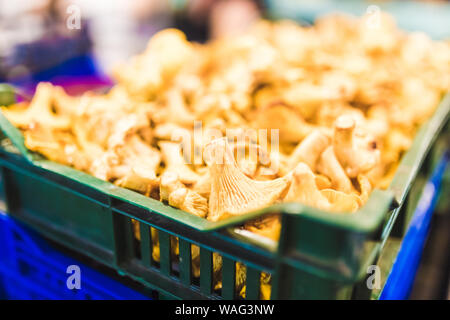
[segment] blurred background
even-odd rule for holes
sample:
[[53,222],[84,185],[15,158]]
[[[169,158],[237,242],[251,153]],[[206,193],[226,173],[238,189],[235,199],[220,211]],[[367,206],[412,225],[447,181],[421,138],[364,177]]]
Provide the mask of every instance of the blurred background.
[[[331,11],[345,11],[359,16],[381,9],[393,14],[401,28],[409,30],[419,30],[424,31],[434,38],[448,38],[450,34],[450,6],[448,1],[399,1],[317,0],[313,1],[293,0],[138,0],[131,1],[123,0],[33,0],[0,0],[0,81],[25,81],[38,72],[50,69],[70,59],[88,54],[94,57],[98,68],[107,74],[115,64],[143,50],[152,34],[163,28],[174,27],[182,29],[190,40],[202,42],[221,35],[239,32],[260,17],[277,19],[282,18],[290,18],[313,24],[315,17]],[[78,61],[71,73],[82,73],[86,71],[81,66],[83,61]]]
[[[312,24],[316,17],[333,11],[342,11],[360,16],[371,13],[375,10],[383,10],[393,14],[400,28],[411,31],[422,31],[435,39],[450,39],[450,1],[399,1],[317,0],[313,1],[295,0],[99,0],[92,1],[86,0],[0,0],[0,82],[10,82],[25,88],[31,88],[39,81],[51,81],[57,84],[64,83],[69,92],[82,92],[84,86],[107,86],[111,84],[108,74],[114,65],[142,51],[150,38],[155,32],[168,27],[175,27],[184,31],[189,40],[203,42],[222,35],[238,33],[260,17],[273,19],[290,18],[305,24]],[[440,209],[442,214],[436,214],[432,223],[434,227],[427,245],[413,292],[412,298],[425,299],[450,298],[449,283],[450,260],[448,253],[450,249],[450,216],[447,209]],[[68,86],[73,77],[78,80]],[[448,204],[440,208],[449,208]]]

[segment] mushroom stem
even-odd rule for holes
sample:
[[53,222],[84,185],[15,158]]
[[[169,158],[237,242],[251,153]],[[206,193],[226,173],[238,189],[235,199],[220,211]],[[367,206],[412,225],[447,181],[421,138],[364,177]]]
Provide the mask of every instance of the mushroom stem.
[[353,148],[353,134],[356,124],[354,119],[350,116],[341,116],[336,120],[334,134],[334,142],[335,146]]
[[161,175],[160,180],[160,200],[163,201],[168,201],[171,193],[181,188],[182,188],[186,187],[179,181],[178,175],[174,172],[166,171]]
[[163,160],[166,166],[166,170],[174,172],[178,174],[179,180],[183,183],[188,184],[192,184],[196,183],[199,179],[199,175],[187,166],[184,158],[181,152],[180,144],[172,142],[168,142],[164,141],[159,143],[161,149]]
[[352,185],[350,180],[336,157],[332,146],[329,146],[322,154],[319,160],[317,168],[319,172],[330,178],[332,183],[333,188],[335,188],[346,193],[350,193],[352,190]]
[[356,132],[356,122],[352,115],[342,115],[335,121],[334,130],[333,148],[336,156],[348,176],[352,178],[356,177],[360,173],[364,173],[375,167],[379,160],[379,150],[376,149],[377,144],[372,137],[358,128],[359,132]]
[[294,150],[289,160],[289,166],[292,170],[300,162],[304,162],[313,170],[315,171],[316,163],[324,149],[330,144],[330,140],[328,136],[324,133],[318,130],[315,130],[304,139]]

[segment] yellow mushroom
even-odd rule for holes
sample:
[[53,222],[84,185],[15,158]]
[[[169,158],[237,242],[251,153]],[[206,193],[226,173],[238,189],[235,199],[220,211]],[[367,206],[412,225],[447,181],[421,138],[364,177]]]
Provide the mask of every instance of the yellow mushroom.
[[208,210],[208,203],[207,199],[195,192],[186,188],[180,188],[170,193],[169,198],[169,205],[173,206],[180,209],[195,215],[203,218],[206,217]]
[[178,124],[182,126],[193,127],[195,118],[193,114],[188,110],[181,91],[174,89],[171,90],[167,91],[165,96],[166,100],[165,106],[157,111],[155,113],[152,118],[153,122],[160,123],[170,122]]
[[309,167],[303,163],[299,163],[294,170],[292,183],[288,193],[284,199],[286,201],[298,202],[327,211],[344,212],[355,212],[359,207],[358,197],[354,194],[346,194],[346,193],[331,189],[327,189],[319,190],[316,184],[316,177]]
[[155,34],[149,42],[146,51],[142,54],[132,58],[129,62],[118,66],[113,72],[113,74],[119,84],[123,85],[131,96],[139,100],[145,100],[153,98],[160,89],[164,86],[165,82],[170,80],[180,68],[190,61],[193,55],[193,46],[186,40],[186,36],[181,31],[174,29],[166,29]]
[[267,181],[256,181],[249,178],[242,173],[237,165],[231,150],[228,145],[226,138],[222,139],[216,139],[207,146],[207,152],[211,158],[210,164],[211,184],[211,192],[209,200],[209,209],[208,219],[214,221],[220,220],[232,215],[239,215],[262,208],[275,202],[283,197],[289,186],[290,182],[290,176],[286,176],[278,179]]
[[268,215],[245,224],[244,228],[252,232],[262,236],[266,237],[275,241],[277,241],[279,238],[281,230],[281,217],[277,213],[272,215]]
[[55,101],[54,97],[55,89],[50,83],[39,83],[36,89],[35,95],[27,107],[23,110],[23,105],[20,105],[20,108],[2,108],[2,111],[11,123],[20,128],[26,128],[36,123],[40,123],[44,126],[56,129],[68,129],[70,126],[70,117],[66,114],[58,113],[55,107]]
[[360,173],[364,173],[375,167],[379,160],[379,151],[376,143],[368,134],[357,132],[356,123],[355,119],[351,116],[343,115],[336,120],[335,125],[333,141],[333,147],[334,153],[342,166],[349,177],[355,177]]
[[291,185],[287,194],[283,201],[292,202],[297,202],[324,210],[329,210],[331,206],[327,199],[320,191],[317,187],[314,174],[311,170],[307,165],[303,163],[299,163],[296,167],[293,172],[293,179]]
[[318,189],[322,190],[323,189],[330,189],[332,186],[331,180],[327,177],[321,174],[317,174],[315,177],[315,181],[318,188]]
[[307,164],[312,170],[315,170],[316,164],[321,154],[330,143],[330,139],[327,134],[320,130],[316,130],[311,133],[299,144],[297,146],[292,153],[289,159],[289,167],[294,168],[299,162],[303,162]]
[[191,132],[190,130],[172,122],[166,122],[164,123],[159,124],[153,129],[154,136],[158,139],[172,141],[177,141],[180,139],[186,139],[191,137]]
[[304,121],[300,114],[293,109],[283,104],[276,104],[267,106],[255,112],[255,118],[253,122],[254,126],[259,129],[275,130],[279,130],[279,139],[280,143],[297,143],[302,140],[314,130],[314,126]]
[[360,200],[358,196],[353,193],[349,194],[339,191],[332,189],[325,189],[320,191],[323,196],[328,200],[329,204],[329,211],[345,213],[351,213],[356,211],[360,206]]
[[84,157],[73,136],[66,132],[62,131],[57,131],[38,123],[36,123],[24,132],[24,141],[27,148],[31,150],[39,153],[51,160],[73,166],[80,170],[87,171],[91,164],[92,158]]
[[318,172],[330,178],[333,188],[346,193],[350,193],[353,190],[351,181],[347,175],[336,157],[332,146],[329,146],[321,155],[318,162],[317,167]]
[[166,170],[167,171],[164,171],[160,177],[160,200],[163,201],[168,201],[169,199],[170,194],[178,189],[186,187],[184,185],[184,184],[179,181],[179,178],[177,173]]
[[149,196],[152,190],[159,185],[159,180],[156,176],[154,168],[147,168],[141,165],[133,167],[129,173],[114,182],[118,186],[137,191],[146,195]]
[[181,152],[181,148],[179,143],[169,142],[163,141],[158,143],[161,150],[163,160],[166,166],[166,170],[174,172],[177,174],[181,182],[187,184],[192,184],[196,183],[199,179],[199,174],[198,174],[187,166],[186,161]]

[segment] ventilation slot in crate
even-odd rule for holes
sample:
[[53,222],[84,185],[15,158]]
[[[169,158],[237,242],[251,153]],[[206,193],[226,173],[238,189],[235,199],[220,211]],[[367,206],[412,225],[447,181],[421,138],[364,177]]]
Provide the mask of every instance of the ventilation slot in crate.
[[223,261],[223,284],[222,295],[224,299],[240,299],[253,300],[270,299],[271,285],[271,276],[269,273],[263,272],[253,267],[244,264],[240,262],[235,262],[231,259],[225,258]]
[[138,238],[140,244],[141,260],[144,266],[149,267],[159,268],[161,266],[159,265],[160,257],[159,238],[158,231],[154,228],[147,225],[141,222],[135,225],[137,226],[137,231],[138,231],[135,235],[136,238]]
[[171,256],[170,267],[170,274],[175,277],[179,278],[180,274],[179,265],[179,252],[180,254],[179,247],[179,238],[172,235],[170,235]]

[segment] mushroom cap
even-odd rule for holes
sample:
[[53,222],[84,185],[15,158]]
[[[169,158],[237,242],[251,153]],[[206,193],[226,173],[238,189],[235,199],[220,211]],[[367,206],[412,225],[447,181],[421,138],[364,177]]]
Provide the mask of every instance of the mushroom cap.
[[170,194],[178,189],[183,188],[185,187],[183,183],[180,182],[178,174],[176,172],[168,171],[170,170],[165,170],[160,177],[160,200],[163,201],[163,200],[168,201],[169,199]]
[[214,221],[220,220],[232,215],[239,215],[268,206],[284,196],[290,183],[290,177],[287,176],[273,180],[267,181],[256,181],[249,178],[242,173],[237,165],[231,150],[228,145],[226,138],[213,140],[207,147],[208,153],[211,157],[210,166],[210,172],[212,180],[209,202],[209,209],[208,219]]
[[[34,124],[39,123],[44,126],[54,129],[68,129],[70,126],[70,116],[60,108],[55,108],[55,103],[57,96],[61,96],[61,92],[62,88],[56,87],[49,83],[43,82],[38,84],[35,94],[32,100],[24,110],[23,103],[17,107],[6,107],[2,108],[2,112],[12,124],[20,128],[26,128]],[[68,96],[65,97],[69,100]]]
[[332,185],[334,189],[348,193],[353,191],[352,183],[338,160],[335,155],[333,146],[328,146],[325,150],[321,155],[318,162],[317,167],[318,172],[330,178]]
[[152,189],[159,185],[159,178],[157,178],[153,168],[146,168],[143,166],[134,166],[128,174],[117,180],[115,182],[116,185],[129,189],[134,190],[149,196]]
[[311,169],[304,163],[299,163],[295,168],[293,172],[292,178],[292,182],[288,192],[284,200],[290,202],[297,202],[321,209],[326,210],[330,209],[330,205],[327,199],[321,193],[318,188],[316,184],[315,176]]
[[169,205],[176,207],[195,215],[203,218],[207,215],[208,209],[208,201],[203,197],[197,193],[186,188],[180,188],[170,193],[169,198]]
[[253,122],[255,128],[271,130],[279,130],[279,137],[280,143],[297,143],[306,137],[314,128],[314,126],[306,122],[298,112],[284,104],[278,103],[279,104],[270,105],[256,111],[255,118]]

